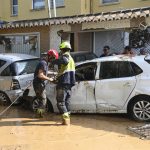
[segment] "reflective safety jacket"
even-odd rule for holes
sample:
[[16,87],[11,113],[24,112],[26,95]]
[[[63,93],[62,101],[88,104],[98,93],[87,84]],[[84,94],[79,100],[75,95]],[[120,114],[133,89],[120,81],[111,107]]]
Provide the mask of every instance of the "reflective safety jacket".
[[58,60],[55,60],[51,63],[56,64],[58,64],[59,68],[58,75],[58,84],[59,86],[64,85],[69,85],[73,86],[75,83],[75,65],[74,61],[69,52],[65,52],[65,53],[61,55],[63,56],[60,56]]
[[60,64],[59,73],[58,72],[59,76],[58,81],[60,84],[68,84],[73,86],[75,83],[75,65],[74,61],[69,52],[65,52],[62,56],[64,58],[69,61],[67,62],[69,63],[63,64],[65,63]]

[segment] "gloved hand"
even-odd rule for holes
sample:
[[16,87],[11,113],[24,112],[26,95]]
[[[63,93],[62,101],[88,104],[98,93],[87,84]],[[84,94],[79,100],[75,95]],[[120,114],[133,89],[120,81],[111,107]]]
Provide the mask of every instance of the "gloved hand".
[[54,78],[49,78],[49,81],[52,82],[54,81]]

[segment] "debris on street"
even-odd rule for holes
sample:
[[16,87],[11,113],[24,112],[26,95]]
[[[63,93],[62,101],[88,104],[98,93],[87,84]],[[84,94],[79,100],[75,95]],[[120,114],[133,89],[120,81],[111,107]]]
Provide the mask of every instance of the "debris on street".
[[139,137],[142,139],[149,139],[150,141],[150,124],[145,124],[147,125],[141,125],[134,127],[128,127],[129,130],[141,136]]

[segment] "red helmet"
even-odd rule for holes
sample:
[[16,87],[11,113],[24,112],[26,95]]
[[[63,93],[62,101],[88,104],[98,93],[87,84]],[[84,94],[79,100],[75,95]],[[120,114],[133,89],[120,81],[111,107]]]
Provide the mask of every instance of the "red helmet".
[[47,55],[51,57],[55,57],[53,58],[57,59],[59,58],[59,56],[58,52],[54,49],[50,49],[49,51],[48,49]]

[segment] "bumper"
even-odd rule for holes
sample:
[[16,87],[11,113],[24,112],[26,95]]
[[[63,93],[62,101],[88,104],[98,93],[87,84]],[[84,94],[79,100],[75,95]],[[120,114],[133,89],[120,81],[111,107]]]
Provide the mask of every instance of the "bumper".
[[14,102],[16,100],[15,104],[16,103],[20,102],[19,101],[19,98],[23,95],[23,91],[21,90],[12,90],[10,91],[5,91],[5,92],[9,98],[11,102]]

